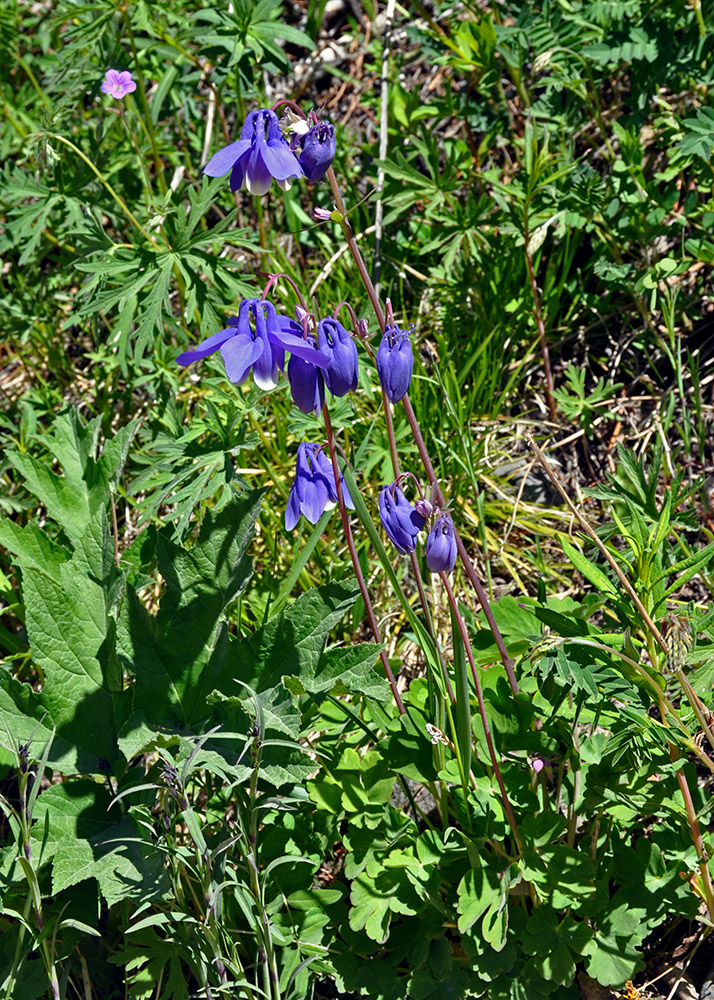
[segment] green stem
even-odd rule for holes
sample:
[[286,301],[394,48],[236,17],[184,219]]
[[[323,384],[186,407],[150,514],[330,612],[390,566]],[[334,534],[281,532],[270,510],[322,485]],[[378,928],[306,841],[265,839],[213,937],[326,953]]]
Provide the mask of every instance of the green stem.
[[[155,209],[153,201],[150,177],[136,137],[130,126],[125,114],[123,106],[120,105],[119,112],[119,116],[126,129],[131,141],[140,164],[142,173],[144,180],[147,199],[147,207],[149,211],[153,213]],[[162,228],[162,235],[169,246]]]
[[491,734],[482,690],[470,643],[470,638],[451,587],[447,574],[443,571],[440,575],[447,592],[453,615],[457,624],[471,670],[472,676],[474,681],[479,711],[490,758],[499,788],[505,813],[519,854],[522,854],[522,847],[515,818],[502,776]]
[[268,917],[265,911],[263,895],[260,885],[257,854],[258,812],[256,808],[257,788],[262,752],[262,742],[263,734],[259,733],[255,738],[254,758],[249,790],[250,811],[249,826],[249,834],[246,855],[250,884],[260,918],[263,942],[266,954],[266,983],[269,987],[268,996],[276,1000],[280,1000],[281,996],[277,963]]
[[152,154],[160,188],[164,195],[167,190],[167,186],[164,173],[164,167],[159,154],[150,111],[147,98],[144,78],[141,68],[130,19],[128,12],[128,5],[123,5],[122,14],[131,46],[135,71],[137,77],[139,94],[145,116],[143,126],[149,139],[152,150]]
[[123,213],[137,229],[157,251],[161,249],[154,239],[150,236],[138,221],[123,200],[115,191],[97,168],[81,150],[74,143],[57,133],[45,132],[46,136],[62,143],[72,150],[85,162],[102,184],[120,208]]
[[18,60],[19,64],[24,71],[41,100],[44,104],[46,108],[51,109],[52,105],[50,101],[38,82],[30,66],[25,58],[20,56]]
[[529,247],[530,238],[528,204],[526,203],[524,210],[524,251],[532,297],[534,315],[540,343],[544,367],[546,396],[550,418],[553,422],[556,418],[556,410],[554,398],[554,386],[544,321],[543,317],[541,300]]

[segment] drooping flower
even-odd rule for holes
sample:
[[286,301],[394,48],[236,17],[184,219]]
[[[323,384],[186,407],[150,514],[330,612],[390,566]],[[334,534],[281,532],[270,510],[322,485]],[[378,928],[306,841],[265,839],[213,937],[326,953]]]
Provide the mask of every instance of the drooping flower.
[[[306,414],[313,412],[317,415],[322,409],[325,399],[325,387],[324,374],[326,370],[293,354],[287,366],[287,376],[290,384],[292,397],[295,403],[302,412]],[[314,334],[308,334],[307,341],[309,345],[318,347]]]
[[406,554],[415,550],[417,537],[419,533],[424,527],[426,520],[406,498],[399,487],[395,483],[382,487],[379,499],[379,512],[381,521],[387,535],[401,554]]
[[386,327],[376,355],[376,361],[378,372],[382,386],[389,400],[394,404],[402,399],[409,389],[413,368],[413,355],[410,334],[411,330],[403,330],[395,325]]
[[187,365],[220,350],[225,365],[227,377],[236,384],[242,384],[252,369],[254,381],[262,390],[271,391],[278,383],[278,371],[284,371],[284,357],[286,351],[319,367],[324,367],[329,364],[329,358],[322,354],[304,339],[300,326],[293,320],[277,313],[273,304],[262,298],[245,299],[240,304],[237,317],[229,317],[228,327],[207,338],[197,348],[182,353],[176,360],[179,365]]
[[[285,514],[285,528],[292,531],[302,513],[310,523],[316,524],[326,509],[332,508],[337,501],[337,490],[331,461],[316,443],[306,442],[298,446],[295,480],[291,488]],[[348,509],[355,509],[342,475],[340,477],[342,494],[345,505]]]
[[102,92],[119,100],[123,99],[128,93],[133,93],[136,89],[136,85],[129,71],[119,71],[115,69],[108,69],[105,74],[105,79],[101,85]]
[[324,381],[333,396],[341,397],[356,389],[358,382],[358,356],[356,346],[348,331],[334,318],[324,318],[318,322],[318,345],[321,352],[331,358],[329,367],[324,370]]
[[426,541],[426,564],[432,573],[451,572],[455,564],[457,555],[457,548],[452,518],[447,514],[441,513],[432,527]]
[[281,132],[277,115],[271,109],[261,109],[249,113],[241,130],[241,138],[218,151],[204,168],[204,173],[212,177],[220,177],[231,171],[230,186],[232,191],[237,191],[244,183],[251,194],[262,195],[268,191],[274,178],[283,190],[288,190],[292,178],[301,177],[303,172],[298,161]]
[[307,131],[301,141],[302,151],[299,156],[299,163],[309,183],[315,183],[323,177],[331,165],[336,151],[336,146],[334,126],[328,122],[319,122]]

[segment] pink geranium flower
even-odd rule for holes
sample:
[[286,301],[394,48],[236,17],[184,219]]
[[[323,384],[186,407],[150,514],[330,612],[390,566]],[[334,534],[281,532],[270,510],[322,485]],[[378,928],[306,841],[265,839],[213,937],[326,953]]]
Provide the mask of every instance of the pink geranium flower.
[[119,100],[123,99],[128,93],[132,93],[136,89],[136,85],[129,71],[124,71],[120,72],[114,69],[109,69],[105,75],[105,79],[101,85],[102,92]]

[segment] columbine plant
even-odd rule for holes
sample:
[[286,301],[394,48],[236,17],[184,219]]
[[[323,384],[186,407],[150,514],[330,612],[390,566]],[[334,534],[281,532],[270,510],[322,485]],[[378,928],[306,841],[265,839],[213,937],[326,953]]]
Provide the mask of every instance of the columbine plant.
[[[290,491],[285,517],[286,530],[293,530],[302,514],[311,524],[316,524],[327,509],[333,508],[338,501],[336,480],[331,462],[325,455],[320,444],[305,442],[298,446],[295,479]],[[340,477],[342,500],[345,507],[354,510],[354,505],[342,477]]]
[[207,338],[197,348],[184,352],[176,359],[178,364],[185,365],[204,358],[219,350],[224,361],[227,377],[236,384],[242,384],[252,370],[254,381],[259,388],[270,391],[276,387],[280,371],[285,371],[285,352],[289,353],[316,367],[326,368],[332,359],[326,354],[319,351],[306,337],[298,323],[289,317],[278,314],[273,304],[265,299],[254,298],[241,301],[237,316],[229,317],[228,327]]

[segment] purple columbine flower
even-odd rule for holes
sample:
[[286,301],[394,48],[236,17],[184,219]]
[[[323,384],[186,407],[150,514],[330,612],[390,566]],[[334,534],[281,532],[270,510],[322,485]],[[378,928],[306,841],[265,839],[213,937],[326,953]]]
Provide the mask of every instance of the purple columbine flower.
[[447,513],[441,513],[432,527],[426,541],[426,560],[427,566],[432,573],[451,572],[455,565],[457,554],[457,549],[452,518]]
[[376,355],[376,361],[378,372],[382,386],[389,400],[394,404],[402,399],[409,389],[413,368],[413,355],[410,337],[411,330],[403,330],[395,325],[386,327]]
[[335,155],[336,147],[334,126],[328,122],[319,122],[307,131],[301,141],[302,151],[299,156],[299,163],[309,183],[315,183],[323,177],[331,165]]
[[274,305],[266,300],[255,298],[241,301],[237,317],[228,318],[229,326],[204,340],[197,348],[182,353],[176,360],[179,365],[187,365],[220,350],[225,365],[227,377],[236,384],[242,384],[252,369],[254,381],[264,391],[271,391],[278,383],[278,370],[283,371],[285,351],[317,366],[324,367],[329,364],[329,358],[319,352],[304,339],[300,326],[293,320],[276,312]]
[[[322,409],[325,399],[325,383],[323,375],[325,370],[308,361],[304,360],[296,355],[292,355],[287,367],[287,376],[290,384],[292,397],[295,403],[302,412],[306,414],[313,412],[318,416]],[[314,334],[308,334],[306,342],[317,349],[317,342]]]
[[268,191],[274,178],[283,190],[290,188],[291,178],[301,177],[303,172],[295,155],[282,135],[277,115],[271,109],[260,109],[247,115],[239,140],[218,151],[204,168],[204,173],[212,177],[220,177],[231,171],[230,186],[232,191],[238,190],[244,183],[251,194],[262,195]]
[[321,353],[331,357],[330,366],[323,372],[325,384],[334,397],[341,397],[356,389],[358,382],[358,356],[356,346],[348,331],[334,318],[325,318],[318,322],[318,345]]
[[[331,461],[323,452],[318,444],[309,442],[298,445],[295,480],[291,488],[285,515],[285,528],[292,531],[302,513],[310,523],[316,524],[326,509],[332,508],[338,500],[334,474]],[[342,476],[340,477],[343,499],[347,509],[355,509]]]
[[381,521],[387,535],[401,554],[406,554],[415,550],[417,537],[419,533],[424,527],[426,520],[406,498],[399,487],[395,483],[382,487],[379,499],[379,512]]
[[136,85],[129,71],[119,71],[115,69],[109,69],[105,74],[105,79],[101,85],[102,92],[119,100],[123,99],[128,93],[133,93],[136,89]]

